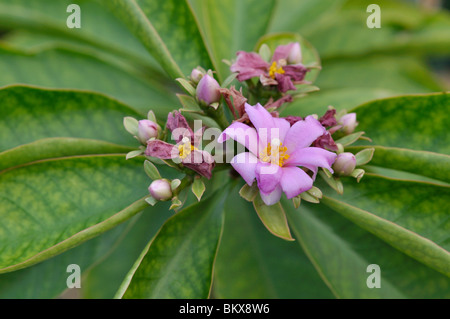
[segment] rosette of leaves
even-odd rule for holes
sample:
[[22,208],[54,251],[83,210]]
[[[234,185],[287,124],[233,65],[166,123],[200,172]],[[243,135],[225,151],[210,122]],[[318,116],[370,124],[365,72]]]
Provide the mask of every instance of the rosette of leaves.
[[[0,12],[0,118],[0,298],[52,298],[70,293],[86,298],[450,298],[449,219],[450,172],[449,105],[448,85],[438,82],[426,59],[431,56],[449,59],[449,13],[424,10],[399,1],[378,1],[382,11],[382,28],[367,29],[366,1],[335,1],[247,0],[243,1],[173,0],[52,1],[38,0],[0,0]],[[184,78],[197,66],[214,70],[221,85],[229,76],[229,67],[221,60],[232,60],[237,50],[256,51],[262,43],[275,45],[286,40],[301,40],[305,60],[323,65],[321,72],[310,72],[315,91],[286,106],[281,115],[323,114],[328,105],[358,113],[359,129],[372,139],[372,143],[361,140],[344,150],[356,153],[369,147],[376,149],[370,165],[361,165],[366,173],[359,184],[353,177],[340,178],[345,190],[341,195],[323,181],[318,184],[323,194],[319,204],[303,201],[297,210],[292,203],[284,200],[280,204],[294,240],[286,241],[270,234],[258,218],[253,205],[239,196],[240,186],[224,171],[216,174],[207,184],[201,202],[190,193],[184,208],[174,213],[167,202],[149,206],[145,200],[149,181],[138,158],[125,160],[126,154],[139,146],[122,127],[123,117],[144,118],[150,108],[162,122],[170,111],[181,108],[186,93],[175,79]],[[81,289],[67,289],[67,265],[78,264],[82,272]],[[68,29],[66,7],[72,3],[80,4],[81,29]],[[381,288],[367,288],[368,265],[377,263],[381,270]],[[166,178],[180,178],[164,166],[160,170]],[[186,112],[193,118],[202,115]]]

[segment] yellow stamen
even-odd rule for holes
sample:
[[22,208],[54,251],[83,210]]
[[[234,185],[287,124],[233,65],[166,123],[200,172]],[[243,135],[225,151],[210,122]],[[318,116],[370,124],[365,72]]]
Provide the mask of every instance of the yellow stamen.
[[197,150],[199,149],[195,147],[188,141],[183,139],[183,144],[178,145],[179,156],[181,159],[185,159],[188,155],[190,155],[192,151]]
[[277,65],[277,62],[274,61],[270,67],[269,70],[269,76],[274,79],[275,79],[275,77],[276,73],[280,74],[284,74],[285,72],[280,64],[280,66]]
[[283,166],[285,161],[291,157],[286,153],[287,151],[287,147],[283,147],[281,142],[280,144],[279,139],[274,139],[273,141],[272,139],[272,146],[269,142],[267,146],[262,152],[261,151],[259,157],[261,161],[269,163],[275,164],[281,167]]

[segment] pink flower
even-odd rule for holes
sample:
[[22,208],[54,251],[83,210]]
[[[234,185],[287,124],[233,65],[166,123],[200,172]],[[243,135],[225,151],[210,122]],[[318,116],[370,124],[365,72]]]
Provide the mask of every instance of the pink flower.
[[173,138],[175,139],[176,145],[171,144],[161,140],[151,140],[147,142],[147,148],[145,152],[146,155],[163,159],[178,159],[186,167],[209,179],[212,174],[212,170],[215,165],[214,159],[210,153],[198,149],[204,129],[204,127],[194,133],[184,116],[179,111],[175,111],[169,114],[166,126],[172,133]]
[[[289,200],[290,199],[311,188],[319,167],[323,167],[333,172],[331,167],[337,155],[322,148],[309,147],[316,139],[324,134],[326,130],[314,117],[310,116],[298,121],[291,126],[286,119],[272,117],[268,111],[259,104],[253,106],[246,104],[245,109],[254,128],[239,122],[235,122],[225,129],[219,137],[218,142],[221,143],[230,138],[246,147],[248,151],[236,155],[231,161],[231,165],[250,186],[256,180],[262,198],[266,205],[273,205],[279,201],[283,191]],[[311,178],[301,167],[308,169],[314,174]]]
[[252,52],[247,52],[241,51],[237,52],[237,60],[230,68],[232,72],[238,72],[237,79],[243,81],[256,77],[260,77],[260,80],[263,85],[277,85],[278,89],[283,93],[292,90],[296,90],[294,84],[301,83],[304,79],[306,73],[310,70],[300,63],[301,59],[301,52],[299,43],[290,43],[286,45],[281,45],[276,48],[270,63],[265,62],[262,57],[256,53]]

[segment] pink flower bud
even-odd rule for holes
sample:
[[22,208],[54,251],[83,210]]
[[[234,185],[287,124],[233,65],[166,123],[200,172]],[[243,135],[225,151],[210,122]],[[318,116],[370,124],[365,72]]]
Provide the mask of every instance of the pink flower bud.
[[190,78],[193,82],[197,84],[201,79],[204,75],[204,73],[200,70],[198,68],[194,68],[191,73]]
[[301,63],[302,59],[302,55],[300,45],[298,42],[293,43],[293,44],[288,56],[287,61],[288,64],[296,64]]
[[355,156],[351,153],[347,152],[345,152],[338,155],[332,167],[334,171],[335,174],[341,176],[349,176],[354,170],[356,166],[356,160]]
[[152,138],[157,138],[158,134],[158,128],[157,124],[152,121],[148,120],[140,120],[138,123],[138,135],[139,141],[143,144],[147,144],[147,141]]
[[353,133],[358,123],[356,120],[356,113],[350,113],[343,116],[339,119],[338,124],[342,125],[342,126],[341,130],[347,135]]
[[155,199],[159,201],[165,201],[171,199],[173,195],[172,193],[171,186],[168,180],[164,179],[160,179],[152,182],[149,187],[149,191],[151,196]]
[[208,105],[213,104],[211,103],[219,102],[221,95],[219,90],[221,88],[219,84],[214,78],[207,74],[205,74],[202,78],[198,84],[196,92],[198,100],[205,102]]

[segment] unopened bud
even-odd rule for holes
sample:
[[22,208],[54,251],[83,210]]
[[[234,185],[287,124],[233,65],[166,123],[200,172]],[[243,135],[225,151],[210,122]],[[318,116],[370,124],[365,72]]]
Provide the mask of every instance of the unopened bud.
[[338,122],[338,124],[342,125],[342,126],[341,130],[347,135],[353,133],[358,123],[356,120],[356,113],[348,113],[340,118]]
[[197,87],[196,93],[199,100],[204,102],[208,105],[220,101],[221,95],[219,90],[221,88],[219,84],[214,78],[207,74],[205,74],[201,79]]
[[160,179],[152,182],[149,187],[149,191],[151,196],[155,199],[159,201],[164,201],[168,200],[172,198],[173,194],[172,195],[171,185],[169,181],[165,179]]
[[350,176],[355,169],[356,165],[356,160],[355,156],[351,153],[347,152],[345,152],[338,155],[333,165],[332,166],[333,169],[335,174],[339,176]]
[[204,75],[204,72],[197,68],[194,68],[191,73],[190,78],[195,84],[199,83],[199,82]]
[[152,121],[148,120],[140,120],[138,124],[138,135],[139,141],[143,144],[147,144],[147,141],[151,139],[152,138],[157,138],[158,134],[158,125]]
[[289,53],[287,60],[288,64],[296,64],[301,63],[302,59],[302,55],[300,45],[298,42],[295,42],[292,47]]

